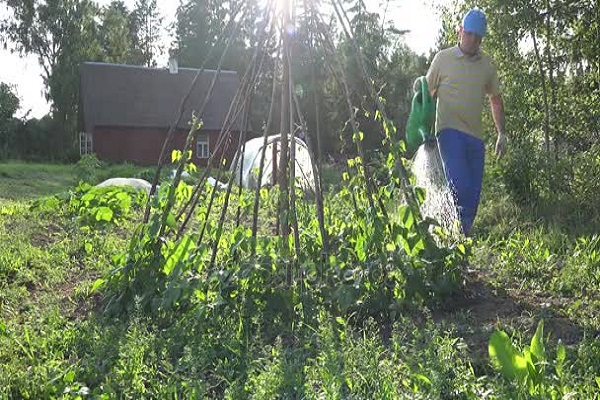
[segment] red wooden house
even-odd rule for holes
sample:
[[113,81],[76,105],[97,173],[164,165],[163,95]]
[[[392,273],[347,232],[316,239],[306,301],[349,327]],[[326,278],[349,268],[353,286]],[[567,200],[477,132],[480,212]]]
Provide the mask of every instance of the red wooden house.
[[[116,162],[130,162],[142,165],[156,165],[170,126],[176,122],[175,134],[165,153],[166,162],[170,162],[171,150],[183,148],[189,130],[193,112],[203,121],[202,128],[195,134],[193,146],[193,163],[206,167],[209,156],[216,151],[214,165],[218,165],[222,152],[229,165],[235,153],[241,129],[241,117],[232,123],[228,114],[239,85],[238,74],[234,71],[220,71],[214,88],[202,115],[197,115],[205,100],[216,71],[202,70],[186,103],[181,119],[177,120],[181,103],[188,93],[199,70],[184,68],[159,69],[136,66],[101,63],[82,63],[80,67],[80,92],[79,121],[81,154],[94,153],[101,160]],[[225,138],[225,145],[216,148],[221,136]]]

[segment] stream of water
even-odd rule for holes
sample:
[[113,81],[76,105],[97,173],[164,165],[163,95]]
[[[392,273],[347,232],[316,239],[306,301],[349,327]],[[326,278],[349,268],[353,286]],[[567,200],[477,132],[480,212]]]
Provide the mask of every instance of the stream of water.
[[416,186],[424,188],[426,192],[426,198],[424,203],[421,207],[421,211],[424,217],[429,217],[434,219],[445,229],[452,235],[457,235],[461,232],[459,213],[455,202],[454,195],[447,182],[445,175],[444,167],[437,141],[433,140],[426,143],[419,147],[414,157],[412,167],[416,180]]

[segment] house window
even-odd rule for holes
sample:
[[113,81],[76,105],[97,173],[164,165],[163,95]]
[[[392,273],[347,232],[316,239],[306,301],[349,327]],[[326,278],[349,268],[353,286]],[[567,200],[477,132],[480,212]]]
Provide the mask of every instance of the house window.
[[199,133],[196,138],[196,152],[197,158],[202,159],[206,159],[210,157],[210,150],[209,135],[205,133]]
[[80,132],[80,154],[81,156],[94,153],[93,152],[93,145],[92,134],[87,132]]

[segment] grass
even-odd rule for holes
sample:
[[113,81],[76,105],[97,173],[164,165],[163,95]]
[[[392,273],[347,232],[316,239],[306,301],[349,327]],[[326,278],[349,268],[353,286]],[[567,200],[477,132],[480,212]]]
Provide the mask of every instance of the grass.
[[74,169],[73,165],[34,164],[15,162],[5,164],[0,164],[0,198],[11,199],[15,200],[20,199],[33,199],[42,196],[52,195],[63,191],[76,184]]
[[[322,304],[303,311],[307,322],[291,328],[291,337],[273,330],[278,322],[262,328],[267,334],[258,338],[240,329],[240,322],[235,315],[223,316],[216,328],[201,324],[192,313],[187,319],[159,320],[148,317],[133,303],[131,315],[119,318],[105,312],[101,294],[92,290],[93,282],[112,268],[112,257],[126,249],[136,218],[119,225],[93,229],[82,225],[61,207],[49,213],[30,209],[33,199],[69,190],[76,182],[74,167],[10,163],[0,166],[0,381],[0,398],[184,398],[381,399],[414,398],[459,399],[547,398],[553,389],[558,398],[597,399],[600,370],[600,297],[598,238],[555,227],[536,227],[527,223],[522,210],[505,196],[484,194],[464,294],[449,299],[441,307],[407,310],[391,325],[389,335],[383,335],[379,323],[369,318],[360,327],[330,316]],[[506,380],[492,367],[487,352],[487,342],[496,328],[506,330],[518,346],[526,345],[541,318],[546,323],[548,361],[544,381],[549,391],[532,393],[524,385]],[[559,378],[553,368],[558,340],[567,345],[566,369]],[[130,166],[115,166],[118,175],[141,173]],[[334,167],[328,173],[336,177]]]

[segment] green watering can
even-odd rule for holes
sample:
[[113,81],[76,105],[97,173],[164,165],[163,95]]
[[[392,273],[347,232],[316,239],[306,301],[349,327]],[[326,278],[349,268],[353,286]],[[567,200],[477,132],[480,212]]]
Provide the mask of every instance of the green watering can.
[[412,153],[417,150],[419,146],[426,142],[435,138],[432,128],[435,115],[435,105],[429,92],[427,82],[424,76],[420,76],[415,82],[414,87],[415,92],[413,96],[411,110],[406,126],[406,142],[407,152]]

